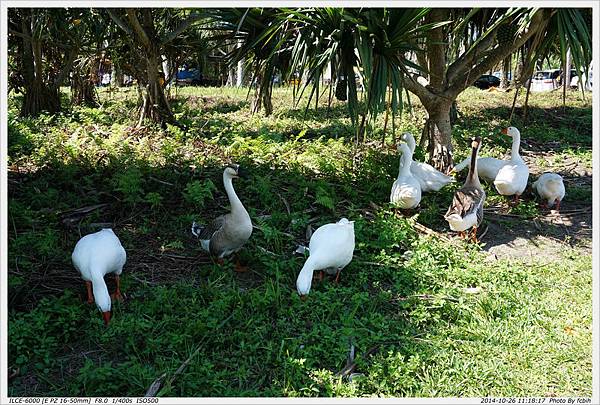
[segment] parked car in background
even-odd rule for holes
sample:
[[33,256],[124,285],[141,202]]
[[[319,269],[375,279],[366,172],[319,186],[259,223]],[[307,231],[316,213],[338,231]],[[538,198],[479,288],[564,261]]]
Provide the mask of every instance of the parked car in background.
[[532,78],[531,89],[532,92],[536,92],[551,91],[559,87],[557,79],[561,73],[561,69],[551,69],[549,70],[542,70],[538,71],[534,74]]
[[[502,79],[502,71],[495,71],[497,72],[493,72],[493,76],[498,77],[496,78]],[[507,76],[509,81],[512,80],[512,73],[510,72],[508,72]]]
[[473,84],[474,86],[478,88],[483,90],[488,89],[491,87],[498,87],[500,84],[500,79],[497,77],[493,75],[481,75]]
[[584,90],[591,91],[593,82],[593,66],[594,65],[590,64],[587,80],[586,81],[585,73],[578,74],[576,70],[572,70],[571,73],[570,88],[580,88],[580,83],[581,77],[583,77],[584,83]]
[[181,69],[177,72],[176,79],[177,84],[192,85],[202,85],[202,74],[199,70],[194,68],[189,69]]

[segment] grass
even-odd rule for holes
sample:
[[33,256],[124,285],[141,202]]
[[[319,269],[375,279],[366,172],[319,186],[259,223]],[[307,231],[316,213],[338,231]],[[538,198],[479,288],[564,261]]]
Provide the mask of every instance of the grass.
[[[243,90],[232,89],[180,88],[172,108],[188,129],[147,127],[135,130],[135,93],[100,94],[104,106],[95,109],[76,107],[61,114],[30,119],[17,118],[19,98],[10,97],[9,126],[9,367],[20,371],[9,383],[9,395],[46,396],[140,396],[164,372],[168,377],[158,396],[591,396],[591,252],[568,247],[551,263],[508,260],[489,261],[478,246],[449,242],[417,233],[412,221],[446,232],[442,216],[458,184],[425,197],[415,218],[400,218],[388,207],[389,189],[397,173],[397,155],[379,146],[384,117],[374,125],[367,144],[356,148],[351,141],[353,132],[342,103],[316,110],[293,109],[291,91],[276,88],[274,116],[251,115]],[[129,254],[121,283],[128,300],[114,305],[113,322],[105,328],[96,308],[83,302],[84,286],[69,260],[79,236],[97,230],[100,223],[111,223]],[[559,168],[561,154],[574,156],[591,167],[591,104],[569,94],[567,112],[561,111],[558,94],[532,94],[529,124],[513,120],[533,149],[551,150],[553,159],[542,168]],[[230,261],[220,268],[205,258],[188,231],[193,220],[206,221],[225,210],[228,204],[221,182],[222,165],[231,160],[250,170],[251,177],[234,183],[252,218],[256,230],[240,256],[251,267],[248,274],[236,274]],[[356,248],[353,261],[343,272],[339,287],[328,281],[314,284],[307,301],[299,300],[294,283],[304,258],[292,253],[305,239],[305,230],[344,217],[356,220]],[[457,159],[466,156],[468,140],[474,134],[485,135],[484,152],[501,157],[510,145],[497,131],[507,122],[512,95],[469,89],[459,100],[460,119],[454,130]],[[424,111],[417,104],[396,121],[397,131],[410,130],[417,134]],[[352,381],[335,375],[345,364],[351,344],[356,348],[356,369]],[[591,205],[591,187],[581,186],[566,191],[573,204]],[[510,211],[528,218],[540,215],[532,196]],[[107,204],[83,216],[72,210],[97,204]],[[488,188],[488,205],[502,204],[503,200]],[[195,352],[185,371],[175,376],[175,370]]]

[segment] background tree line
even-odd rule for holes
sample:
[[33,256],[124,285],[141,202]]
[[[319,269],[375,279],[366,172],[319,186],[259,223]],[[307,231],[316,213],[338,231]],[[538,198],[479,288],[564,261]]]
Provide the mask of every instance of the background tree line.
[[[486,9],[372,8],[307,8],[195,9],[48,9],[14,8],[9,10],[9,91],[22,92],[21,116],[34,116],[43,111],[54,113],[61,111],[60,86],[71,85],[71,103],[97,105],[95,85],[98,66],[109,58],[118,85],[123,73],[135,78],[140,89],[138,126],[148,120],[163,125],[179,125],[164,92],[181,65],[188,58],[201,59],[218,50],[232,71],[243,66],[246,81],[254,92],[252,109],[268,115],[272,112],[271,94],[275,80],[293,83],[296,101],[308,93],[307,109],[325,95],[330,106],[334,96],[346,101],[350,118],[356,130],[356,142],[362,141],[378,114],[391,114],[392,132],[395,117],[401,112],[410,94],[417,96],[428,113],[421,142],[428,149],[430,160],[438,169],[447,170],[452,166],[452,115],[458,95],[483,74],[498,66],[506,73],[511,60],[518,61],[510,86],[518,90],[527,84],[537,64],[551,56],[558,57],[564,67],[568,51],[575,69],[587,76],[592,56],[591,43],[592,9],[534,8]],[[356,75],[362,85],[362,91],[358,88]]]

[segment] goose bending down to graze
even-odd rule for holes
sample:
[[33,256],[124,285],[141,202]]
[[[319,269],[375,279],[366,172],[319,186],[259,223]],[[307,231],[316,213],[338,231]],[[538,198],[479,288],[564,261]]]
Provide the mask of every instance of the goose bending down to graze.
[[103,229],[102,231],[87,235],[80,239],[76,245],[72,254],[72,261],[74,266],[79,272],[86,283],[88,299],[88,303],[95,302],[98,308],[102,313],[105,325],[108,325],[111,318],[111,299],[104,278],[105,274],[114,273],[116,284],[116,290],[112,297],[116,299],[122,299],[122,295],[120,289],[120,275],[126,260],[126,253],[118,238],[114,233],[112,229]]
[[298,276],[296,284],[298,293],[302,297],[308,294],[310,290],[312,282],[313,274],[314,270],[323,270],[335,276],[338,283],[340,271],[352,261],[355,244],[354,225],[354,221],[350,221],[345,218],[341,218],[338,222],[334,223],[326,224],[320,227],[312,234],[309,244],[309,256],[306,261]]
[[[454,182],[454,178],[446,175],[440,172],[427,163],[419,162],[413,160],[410,167],[410,171],[420,184],[422,192],[437,191],[449,183]],[[408,145],[413,155],[417,144],[412,134],[407,132],[403,134],[401,137]]]
[[477,155],[481,140],[480,138],[474,138],[472,142],[472,158],[469,173],[465,182],[462,188],[455,192],[452,203],[445,215],[445,219],[449,224],[451,230],[459,232],[460,237],[464,236],[464,232],[471,228],[473,229],[471,237],[471,241],[477,241],[476,232],[483,219],[483,208],[486,195],[480,184],[477,169],[478,160]]
[[565,195],[565,188],[562,177],[558,174],[549,172],[543,174],[534,182],[532,186],[543,200],[542,207],[551,207],[556,204],[556,210],[560,211],[560,204]]
[[[237,164],[227,165],[223,173],[223,181],[225,189],[231,205],[231,212],[216,218],[206,226],[197,225],[195,221],[192,225],[192,232],[200,241],[202,249],[208,252],[222,263],[222,259],[227,256],[240,250],[250,237],[252,233],[252,223],[249,215],[236,193],[233,187],[233,178],[246,177],[244,170]],[[236,261],[236,271],[244,271],[247,270]]]
[[390,196],[390,202],[402,209],[411,209],[417,207],[421,200],[421,187],[419,181],[415,178],[411,172],[412,152],[406,143],[402,143],[398,147],[402,154],[400,158],[399,173],[397,178],[393,183]]

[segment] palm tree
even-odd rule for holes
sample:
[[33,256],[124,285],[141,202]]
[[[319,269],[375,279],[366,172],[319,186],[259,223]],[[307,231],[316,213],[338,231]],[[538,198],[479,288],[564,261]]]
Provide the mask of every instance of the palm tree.
[[24,93],[23,103],[20,112],[22,116],[35,116],[44,111],[55,113],[61,109],[59,88],[67,79],[89,29],[91,20],[87,11],[82,13],[81,9],[59,9],[11,8],[8,14],[8,36],[9,53],[14,70],[11,74],[11,87]]
[[[543,55],[548,43],[560,37],[561,47],[576,49],[573,59],[575,66],[587,69],[591,56],[591,31],[585,28],[585,18],[581,9],[548,9],[514,8],[512,9],[476,9],[464,10],[434,9],[427,17],[427,22],[449,22],[449,24],[431,29],[422,49],[424,54],[420,62],[421,68],[429,74],[429,83],[425,86],[417,80],[418,74],[409,75],[405,81],[405,86],[420,99],[428,113],[429,160],[440,170],[448,170],[452,165],[452,143],[450,119],[450,110],[458,95],[474,82],[479,76],[522,47],[527,46],[529,60],[535,60]],[[523,73],[530,76],[530,71],[526,68]]]
[[133,53],[131,60],[141,61],[143,65],[134,67],[139,73],[138,80],[142,80],[145,85],[145,93],[138,124],[142,124],[144,119],[148,118],[155,122],[160,123],[163,127],[167,124],[179,125],[171,109],[164,91],[165,80],[162,70],[162,58],[169,50],[177,39],[186,35],[192,26],[206,17],[204,14],[187,10],[142,8],[144,9],[107,9],[108,14],[125,35],[129,50]]
[[[332,78],[346,78],[349,113],[359,136],[364,130],[365,124],[388,106],[395,113],[403,106],[402,91],[406,89],[418,97],[429,115],[425,133],[429,141],[429,159],[438,169],[446,171],[452,166],[452,132],[450,112],[459,94],[472,84],[478,77],[523,47],[527,47],[530,59],[534,60],[542,55],[550,37],[560,38],[561,49],[572,48],[575,67],[586,69],[591,58],[591,31],[585,24],[585,11],[578,9],[549,9],[527,8],[495,9],[370,9],[308,8],[294,9],[269,10],[269,18],[257,19],[263,11],[256,9],[236,12],[243,18],[237,20],[237,26],[244,26],[249,15],[255,30],[238,53],[238,59],[246,55],[260,61],[260,83],[270,83],[275,70],[270,63],[277,58],[286,60],[289,53],[286,75],[305,73],[308,79],[304,86],[313,85],[309,101],[319,96],[319,80],[328,66],[332,67]],[[365,111],[360,115],[354,77],[355,68],[362,75],[365,86]],[[230,29],[236,25],[235,19],[230,22]],[[423,85],[423,77],[428,83]]]
[[219,46],[230,50],[225,58],[231,68],[241,62],[246,65],[246,70],[252,73],[251,86],[255,88],[254,100],[252,104],[253,113],[263,109],[266,116],[270,115],[273,110],[271,98],[274,76],[283,70],[284,59],[283,44],[287,38],[283,35],[288,24],[285,19],[281,19],[279,10],[268,8],[257,8],[241,9],[229,8],[227,9],[216,9],[207,11],[214,25],[210,27],[217,33],[210,38],[219,43]]

